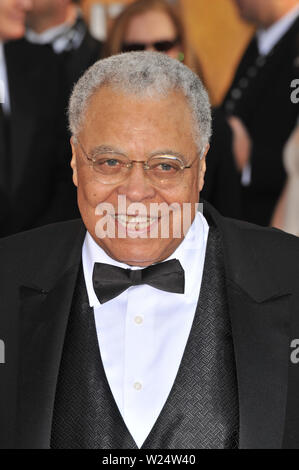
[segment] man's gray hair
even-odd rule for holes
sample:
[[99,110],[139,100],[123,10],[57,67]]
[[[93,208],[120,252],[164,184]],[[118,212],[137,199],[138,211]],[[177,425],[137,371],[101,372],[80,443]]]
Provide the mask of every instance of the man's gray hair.
[[72,134],[75,138],[81,132],[85,114],[92,95],[103,86],[110,86],[117,91],[142,97],[167,96],[170,91],[181,91],[189,104],[195,122],[194,131],[194,137],[201,156],[210,140],[211,132],[211,107],[207,92],[198,76],[187,67],[178,61],[169,57],[165,54],[154,52],[131,52],[113,56],[98,61],[86,71],[74,87],[70,100],[68,113],[69,117],[69,126]]

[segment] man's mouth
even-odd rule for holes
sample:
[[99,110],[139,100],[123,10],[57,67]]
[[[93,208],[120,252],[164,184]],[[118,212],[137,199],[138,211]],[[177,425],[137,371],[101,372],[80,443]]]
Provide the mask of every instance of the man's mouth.
[[140,233],[148,231],[156,224],[158,223],[160,218],[158,217],[143,216],[137,215],[138,216],[133,215],[123,214],[116,214],[112,216],[121,226],[125,228],[127,232],[136,232]]

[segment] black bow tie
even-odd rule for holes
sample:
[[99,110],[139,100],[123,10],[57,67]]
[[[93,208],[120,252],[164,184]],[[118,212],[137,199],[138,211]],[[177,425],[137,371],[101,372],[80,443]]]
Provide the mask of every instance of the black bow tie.
[[104,303],[116,297],[130,287],[143,284],[147,284],[158,289],[169,292],[184,294],[184,288],[185,282],[184,271],[179,261],[175,259],[149,266],[143,269],[134,270],[130,269],[126,269],[103,263],[95,263],[93,273],[93,284],[94,290],[100,302]]

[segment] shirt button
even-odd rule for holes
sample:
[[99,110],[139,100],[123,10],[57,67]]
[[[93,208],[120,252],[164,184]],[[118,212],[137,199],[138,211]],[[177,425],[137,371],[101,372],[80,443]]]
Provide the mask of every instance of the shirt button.
[[238,99],[242,96],[242,91],[240,89],[236,88],[232,90],[231,94],[233,98],[237,100]]
[[135,390],[139,391],[140,390],[142,389],[142,384],[139,382],[135,382],[134,385]]
[[266,62],[266,58],[262,56],[261,56],[257,58],[256,63],[258,67],[262,67],[264,66]]
[[233,112],[235,107],[235,103],[231,100],[229,100],[225,105],[226,111],[229,112]]
[[134,320],[136,324],[142,324],[143,322],[143,317],[141,316],[136,316]]
[[239,83],[240,87],[244,89],[247,88],[248,84],[249,84],[249,80],[246,78],[242,78]]
[[251,67],[249,68],[247,73],[250,78],[254,78],[257,74],[257,70],[256,67]]

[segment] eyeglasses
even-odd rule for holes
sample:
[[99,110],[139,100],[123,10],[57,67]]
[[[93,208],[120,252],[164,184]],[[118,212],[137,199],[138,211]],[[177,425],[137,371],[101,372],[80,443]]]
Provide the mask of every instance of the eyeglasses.
[[172,187],[177,185],[182,181],[184,170],[191,168],[195,161],[199,159],[198,155],[188,166],[182,160],[175,156],[171,155],[155,155],[151,157],[146,161],[141,161],[131,160],[124,155],[119,155],[111,151],[102,151],[94,153],[92,157],[87,154],[78,138],[77,140],[85,157],[91,166],[97,180],[103,184],[119,184],[126,180],[129,176],[134,164],[142,164],[147,176],[153,185],[163,188]]
[[167,52],[173,48],[180,43],[180,38],[178,37],[173,40],[165,40],[157,41],[153,43],[132,43],[124,42],[122,45],[121,50],[122,52],[143,51],[147,49],[149,47],[153,47],[156,51],[161,52]]

